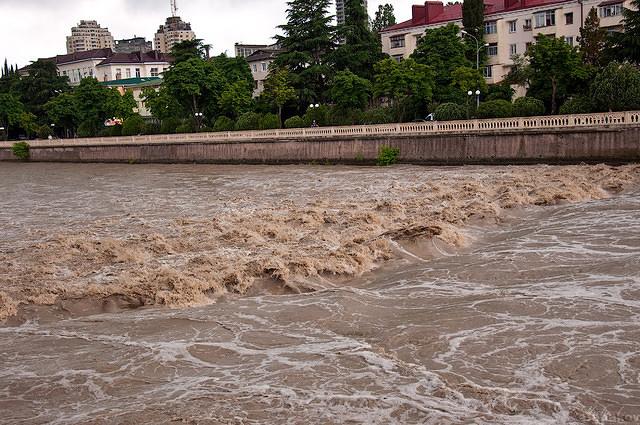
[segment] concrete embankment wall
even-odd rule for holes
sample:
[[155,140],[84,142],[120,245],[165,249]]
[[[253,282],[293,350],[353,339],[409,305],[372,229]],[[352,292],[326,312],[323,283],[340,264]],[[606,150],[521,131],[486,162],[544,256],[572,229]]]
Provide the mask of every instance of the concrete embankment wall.
[[[202,163],[284,164],[289,163],[370,163],[374,162],[382,145],[400,148],[400,162],[416,164],[515,164],[538,163],[621,162],[640,162],[640,126],[626,126],[613,128],[588,128],[548,130],[502,130],[470,134],[389,135],[369,136],[336,136],[306,139],[277,139],[214,141],[205,140],[153,143],[145,142],[111,143],[107,140],[99,143],[74,144],[63,141],[38,142],[33,144],[30,151],[32,161],[69,162]],[[0,148],[0,161],[15,160],[7,144]]]

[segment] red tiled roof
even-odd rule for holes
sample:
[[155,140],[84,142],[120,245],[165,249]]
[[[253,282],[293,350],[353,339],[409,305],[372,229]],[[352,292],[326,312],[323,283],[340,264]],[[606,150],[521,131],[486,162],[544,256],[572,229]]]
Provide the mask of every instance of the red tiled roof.
[[124,53],[115,53],[106,58],[98,64],[98,66],[110,64],[134,64],[139,63],[162,62],[172,62],[172,57],[166,54],[155,51],[144,52]]
[[[462,3],[443,4],[441,1],[426,1],[424,5],[414,5],[412,9],[412,19],[397,24],[384,29],[383,32],[387,32],[433,24],[456,21],[462,19]],[[569,2],[575,0],[485,0],[485,16],[495,14],[556,4]]]
[[79,52],[63,55],[59,55],[54,58],[57,65],[68,63],[85,60],[94,59],[102,59],[107,58],[114,54],[110,48],[105,48],[101,49],[97,49]]

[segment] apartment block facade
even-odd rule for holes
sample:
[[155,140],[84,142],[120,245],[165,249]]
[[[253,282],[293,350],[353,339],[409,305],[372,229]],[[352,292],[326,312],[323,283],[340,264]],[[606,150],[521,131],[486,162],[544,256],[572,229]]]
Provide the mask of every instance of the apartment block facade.
[[67,46],[67,53],[70,54],[97,49],[109,48],[114,49],[114,40],[108,28],[101,28],[97,21],[91,20],[81,20],[79,24],[71,29],[71,36],[67,36],[66,44]]
[[254,90],[253,94],[255,98],[260,95],[264,90],[264,83],[268,76],[270,65],[283,50],[271,48],[264,50],[258,50],[246,58],[254,80]]
[[153,50],[152,41],[146,41],[146,38],[142,37],[133,37],[135,38],[128,39],[116,40],[114,50],[117,53],[127,53],[144,52],[148,52]]
[[159,51],[163,53],[168,53],[172,50],[173,46],[181,42],[195,39],[197,37],[191,28],[191,24],[183,21],[179,16],[174,16],[167,18],[165,24],[160,26],[154,38],[154,42],[155,50]]
[[[529,45],[533,43],[539,34],[564,38],[567,44],[578,45],[580,30],[591,8],[597,8],[601,26],[609,31],[622,31],[622,11],[624,7],[630,7],[630,0],[485,0],[485,14],[484,43],[488,60],[483,72],[488,84],[498,83],[503,80],[513,65],[513,56],[523,54]],[[452,23],[462,27],[462,3],[444,4],[440,1],[428,1],[423,5],[414,5],[412,9],[412,19],[387,28],[381,34],[383,51],[397,60],[406,59],[412,54],[425,31]]]

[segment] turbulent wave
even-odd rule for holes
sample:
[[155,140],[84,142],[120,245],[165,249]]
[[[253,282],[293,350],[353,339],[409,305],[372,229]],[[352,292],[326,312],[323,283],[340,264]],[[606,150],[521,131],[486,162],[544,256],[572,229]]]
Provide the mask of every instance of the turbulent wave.
[[[71,229],[56,228],[54,233],[0,252],[0,320],[15,315],[22,305],[48,305],[86,298],[110,307],[116,298],[119,307],[136,307],[145,305],[190,306],[212,303],[224,294],[248,294],[258,281],[287,291],[304,292],[337,284],[338,278],[358,276],[399,255],[396,244],[433,240],[452,248],[461,248],[472,242],[464,227],[472,221],[500,222],[506,210],[533,205],[540,206],[600,199],[633,186],[640,180],[640,166],[584,166],[563,167],[546,166],[436,170],[411,167],[387,174],[377,171],[361,181],[350,181],[348,189],[340,188],[313,193],[296,181],[291,182],[291,194],[286,197],[265,195],[254,199],[244,198],[242,185],[225,189],[224,200],[211,204],[207,215],[168,215],[151,224],[143,222],[130,226],[127,216],[96,219],[93,224]],[[306,177],[302,174],[292,176],[293,180]],[[243,202],[232,202],[235,196]]]

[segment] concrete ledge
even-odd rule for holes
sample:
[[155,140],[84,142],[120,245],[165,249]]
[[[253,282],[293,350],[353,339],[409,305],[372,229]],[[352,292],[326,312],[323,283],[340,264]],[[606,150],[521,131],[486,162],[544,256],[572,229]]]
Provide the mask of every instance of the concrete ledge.
[[[354,135],[334,136],[309,139],[275,138],[255,140],[213,140],[131,143],[121,142],[110,144],[107,139],[99,144],[65,146],[64,142],[41,142],[30,148],[32,162],[180,163],[261,164],[325,163],[366,164],[374,163],[381,146],[390,146],[400,148],[400,163],[444,165],[472,164],[520,164],[543,163],[616,162],[640,162],[640,126],[536,130],[500,130],[458,134],[370,135],[366,136]],[[9,147],[0,148],[0,161],[14,160]]]

